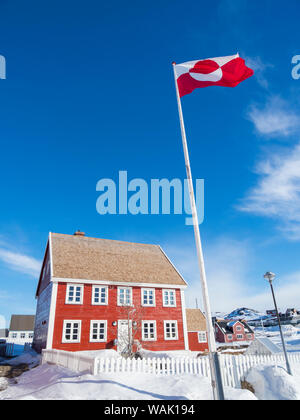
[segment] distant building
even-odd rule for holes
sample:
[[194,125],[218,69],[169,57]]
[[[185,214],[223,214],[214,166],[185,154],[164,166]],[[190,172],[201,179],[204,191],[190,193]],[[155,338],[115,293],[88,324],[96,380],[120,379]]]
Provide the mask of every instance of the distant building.
[[208,351],[208,343],[207,336],[206,321],[205,317],[200,309],[186,309],[186,315],[188,336],[189,346],[189,350],[194,351]]
[[7,342],[12,343],[23,344],[32,342],[33,340],[35,317],[34,315],[12,315],[11,318],[8,337]]
[[276,315],[276,310],[274,309],[270,310],[268,310],[267,309],[266,314],[270,316],[274,316],[274,318],[277,314]]
[[285,315],[288,317],[292,316],[296,316],[298,313],[298,311],[294,308],[288,308],[286,311]]
[[242,341],[254,341],[254,332],[246,322],[247,321],[229,320],[217,320],[215,323],[215,332],[216,340],[220,343],[230,343]]
[[4,339],[8,337],[8,333],[10,331],[6,328],[3,328],[1,329],[0,327],[0,339]]

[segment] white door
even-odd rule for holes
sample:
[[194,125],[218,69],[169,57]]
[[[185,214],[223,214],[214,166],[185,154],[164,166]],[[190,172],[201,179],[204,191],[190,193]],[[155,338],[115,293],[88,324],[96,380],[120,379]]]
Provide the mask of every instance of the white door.
[[[129,331],[128,328],[128,320],[118,320],[118,338],[117,351],[120,353],[126,352],[128,348],[130,340],[131,334],[131,329],[129,325]],[[130,323],[131,325],[131,320]]]

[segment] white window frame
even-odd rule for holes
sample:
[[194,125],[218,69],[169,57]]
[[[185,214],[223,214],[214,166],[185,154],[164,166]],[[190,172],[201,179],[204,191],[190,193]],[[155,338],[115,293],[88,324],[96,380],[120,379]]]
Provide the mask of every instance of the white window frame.
[[[92,305],[108,305],[108,286],[97,285],[93,285],[92,288]],[[105,289],[105,302],[95,302],[95,290],[96,288],[103,289]],[[101,300],[101,290],[99,293],[99,297]]]
[[[177,320],[164,320],[164,340],[168,340],[166,341],[173,340],[178,340],[178,325]],[[167,325],[168,323],[177,325],[176,326],[176,337],[167,337],[167,333],[166,328],[167,330]],[[171,325],[170,328],[172,328]]]
[[248,339],[252,339],[252,335],[253,334],[249,333],[246,335]]
[[237,334],[236,337],[238,340],[243,340],[244,337],[243,334]]
[[207,343],[207,335],[206,331],[198,331],[198,343]]
[[[106,342],[107,340],[107,320],[91,320],[90,323],[90,342]],[[97,336],[99,336],[99,324],[104,324],[104,338],[102,339],[98,338],[94,339],[93,336],[93,324],[96,323],[97,323]]]
[[[142,323],[142,341],[157,341],[157,333],[156,320],[143,320]],[[147,324],[149,324],[152,323],[154,324],[154,338],[146,338],[145,335],[144,330],[144,326]],[[148,335],[150,331],[149,325],[148,326]]]
[[[156,306],[156,302],[155,289],[153,288],[142,288],[141,291],[141,306],[148,307],[154,307]],[[153,302],[152,304],[148,303],[149,299],[148,291],[149,293],[150,291],[153,292]],[[144,293],[146,293],[147,299],[147,303],[144,303]]]
[[26,337],[26,333],[25,332],[21,332],[20,335],[20,339],[25,339]]
[[242,326],[238,325],[236,327],[236,331],[242,331],[243,330]]
[[[78,284],[68,283],[67,285],[66,292],[66,296],[65,303],[68,304],[75,305],[79,305],[83,304],[83,300],[84,286],[83,284]],[[76,295],[76,288],[80,287],[80,301],[78,302],[69,300],[69,295],[70,287],[74,287],[74,299]]]
[[11,338],[16,339],[18,338],[18,333],[14,332],[11,333]]
[[[63,324],[62,343],[80,343],[81,337],[81,320],[64,320]],[[66,328],[68,323],[70,323],[72,324],[71,328],[71,332],[70,334],[72,337],[73,333],[73,324],[76,323],[78,324],[78,338],[76,339],[69,339],[71,340],[66,339]]]
[[232,340],[233,338],[233,334],[228,334],[227,337],[228,340]]
[[[176,290],[174,289],[162,289],[162,295],[163,303],[163,307],[176,307]],[[165,300],[165,293],[168,293],[168,302],[170,302],[170,293],[173,293],[174,295],[174,304],[166,303]]]
[[[118,286],[117,293],[117,305],[120,306],[132,306],[133,302],[133,296],[132,287],[120,286]],[[128,303],[121,303],[120,300],[120,290],[122,289],[126,289],[130,291],[130,302]]]

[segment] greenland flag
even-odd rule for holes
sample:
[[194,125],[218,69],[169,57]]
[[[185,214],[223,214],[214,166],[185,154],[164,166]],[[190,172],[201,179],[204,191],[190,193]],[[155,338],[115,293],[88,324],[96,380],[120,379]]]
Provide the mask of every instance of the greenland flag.
[[237,54],[232,56],[212,58],[200,60],[191,61],[176,65],[175,62],[175,73],[180,97],[190,93],[197,88],[202,88],[210,86],[217,86],[234,87],[244,80],[250,77],[254,74],[254,71],[245,65],[245,61]]

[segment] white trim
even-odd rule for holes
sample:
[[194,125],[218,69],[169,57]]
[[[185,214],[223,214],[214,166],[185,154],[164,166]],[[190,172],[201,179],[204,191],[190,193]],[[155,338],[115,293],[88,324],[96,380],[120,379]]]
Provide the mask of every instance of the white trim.
[[52,283],[48,284],[52,286],[50,308],[49,312],[47,338],[46,345],[46,349],[52,349],[55,319],[56,305],[57,298],[58,284],[56,283],[50,284]]
[[[133,304],[133,292],[132,287],[124,286],[119,286],[117,289],[117,306],[132,306]],[[130,302],[129,304],[125,303],[121,303],[120,300],[120,289],[126,289],[130,290]]]
[[[60,342],[65,343],[80,343],[81,339],[81,320],[75,320],[71,319],[73,320],[65,320],[64,319],[63,324],[62,341]],[[77,340],[69,339],[71,340],[67,340],[65,337],[66,324],[68,323],[72,323],[70,324],[77,323],[78,323],[78,338]],[[71,332],[72,334],[72,331],[73,327],[72,327]]]
[[49,251],[50,267],[50,272],[51,276],[50,278],[54,277],[53,276],[53,261],[52,244],[52,235],[50,231],[49,234],[49,241],[48,239],[49,247]]
[[[178,336],[178,324],[177,320],[164,320],[164,340],[169,341],[174,340],[172,341],[177,340],[179,339]],[[175,339],[174,337],[166,337],[166,324],[168,323],[175,323],[176,325],[176,335]]]
[[[84,285],[82,284],[78,284],[68,283],[66,289],[65,304],[72,305],[82,305],[83,303]],[[70,287],[74,287],[74,300],[76,296],[76,288],[79,287],[80,287],[81,291],[80,292],[80,300],[81,301],[77,302],[75,300],[70,302],[68,299],[69,297],[69,291]]]
[[163,289],[161,288],[180,289],[185,289],[188,287],[185,285],[178,285],[162,283],[161,284],[155,283],[140,283],[116,281],[100,280],[79,279],[67,278],[53,277],[50,281],[59,283],[58,282],[86,284],[105,285],[123,286],[130,287],[137,287],[154,288],[158,288]]
[[[91,320],[90,323],[90,333],[89,340],[91,343],[98,342],[106,342],[107,340],[107,320]],[[97,323],[97,335],[98,337],[99,329],[99,324],[102,323],[104,324],[104,338],[102,339],[94,339],[92,338],[93,332],[92,324],[94,323]]]
[[[156,297],[155,288],[141,288],[141,306],[146,307],[156,307]],[[153,292],[153,304],[146,303],[145,305],[144,300],[144,292],[151,291]]]
[[[91,304],[94,305],[99,306],[97,305],[103,306],[108,305],[108,286],[100,285],[93,285],[92,288],[92,295]],[[95,295],[94,297],[95,292],[95,288],[100,288],[100,289],[104,288],[105,290],[105,302],[95,302]],[[99,293],[99,299],[101,299],[101,290]]]
[[[142,320],[142,341],[157,341],[157,331],[156,320]],[[144,333],[144,325],[149,323],[153,323],[154,325],[154,338],[145,338]],[[148,325],[148,334],[150,334],[150,330]]]
[[[164,288],[163,290],[162,288],[162,301],[163,307],[175,308],[177,306],[176,301],[176,291],[175,289],[171,289],[167,288],[169,289]],[[169,304],[165,304],[164,293],[167,292],[173,292],[174,296],[174,305]],[[170,298],[168,298],[168,301],[170,301]]]
[[185,350],[189,350],[188,333],[187,328],[186,309],[184,293],[184,289],[180,291],[181,300],[182,314],[183,324],[183,328],[184,340]]

